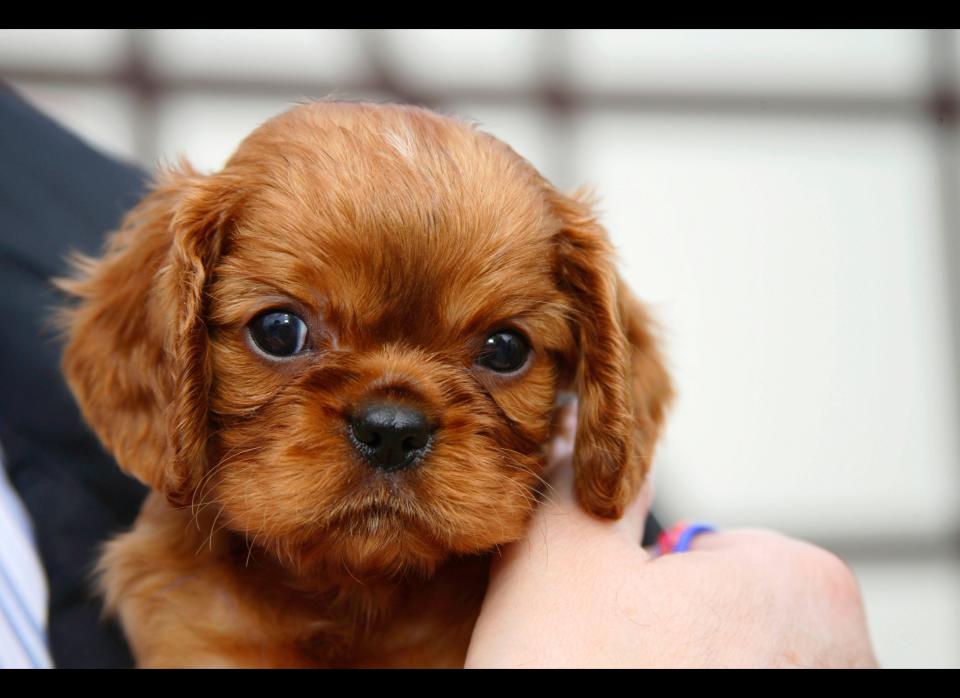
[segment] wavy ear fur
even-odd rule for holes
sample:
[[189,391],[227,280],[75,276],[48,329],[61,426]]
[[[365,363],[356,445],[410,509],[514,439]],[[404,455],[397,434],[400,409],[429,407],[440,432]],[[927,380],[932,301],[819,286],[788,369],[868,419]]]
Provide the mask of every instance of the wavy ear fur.
[[205,469],[208,424],[207,401],[211,379],[203,292],[220,252],[222,236],[236,198],[234,189],[216,176],[202,177],[185,164],[161,177],[151,193],[127,216],[121,229],[109,238],[104,256],[99,259],[76,257],[74,278],[56,280],[58,286],[79,301],[60,315],[67,339],[61,367],[87,421],[124,470],[168,497],[175,504],[185,504]]
[[556,195],[553,208],[562,225],[556,239],[557,261],[556,272],[561,286],[573,302],[579,351],[573,384],[578,395],[578,424],[574,454],[575,484],[578,497],[587,510],[602,517],[618,519],[639,488],[648,471],[665,412],[674,391],[651,330],[651,323],[643,306],[634,298],[615,270],[612,249],[604,229],[597,222],[589,205],[578,199]]

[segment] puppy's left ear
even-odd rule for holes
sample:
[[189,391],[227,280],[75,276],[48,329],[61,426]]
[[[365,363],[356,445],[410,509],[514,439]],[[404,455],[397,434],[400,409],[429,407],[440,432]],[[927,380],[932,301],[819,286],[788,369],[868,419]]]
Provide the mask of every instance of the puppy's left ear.
[[671,383],[655,340],[647,312],[633,296],[615,270],[612,247],[605,231],[597,222],[588,202],[552,193],[553,210],[561,225],[555,240],[555,273],[560,287],[571,300],[579,351],[574,368],[574,388],[578,396],[578,423],[574,453],[575,487],[580,502],[590,512],[608,518],[619,518],[638,491],[650,467],[657,438],[673,393]]

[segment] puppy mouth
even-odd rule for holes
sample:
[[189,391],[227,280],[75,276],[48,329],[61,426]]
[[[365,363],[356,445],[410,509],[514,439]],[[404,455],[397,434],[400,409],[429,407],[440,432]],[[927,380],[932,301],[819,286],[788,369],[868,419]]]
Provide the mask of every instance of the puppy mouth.
[[[408,495],[394,482],[382,482],[376,489],[376,496],[371,497],[369,493],[355,502],[346,505],[334,518],[332,522],[333,526],[354,530],[358,525],[367,526],[374,524],[388,524],[405,528],[409,528],[416,518],[411,509]],[[393,478],[382,478],[387,481]]]
[[353,520],[360,519],[389,519],[402,520],[408,518],[401,509],[394,506],[383,504],[372,504],[374,505],[365,506],[350,512],[347,517]]
[[423,528],[422,524],[416,516],[400,507],[383,504],[372,504],[346,510],[331,522],[331,527],[351,539],[367,541],[379,541],[385,544],[391,541],[395,543],[401,539],[425,540],[432,539]]

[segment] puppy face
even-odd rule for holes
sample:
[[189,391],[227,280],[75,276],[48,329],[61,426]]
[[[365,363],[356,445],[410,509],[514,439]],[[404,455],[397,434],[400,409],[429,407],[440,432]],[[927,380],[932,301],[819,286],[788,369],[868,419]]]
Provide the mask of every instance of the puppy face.
[[63,368],[86,416],[121,465],[181,506],[213,507],[221,525],[302,575],[344,569],[353,576],[425,573],[449,555],[479,553],[520,537],[536,500],[558,390],[575,390],[580,406],[575,462],[579,499],[596,514],[616,517],[643,480],[670,387],[641,309],[621,284],[612,266],[607,239],[584,204],[557,194],[530,165],[502,143],[461,123],[414,108],[345,104],[304,105],[265,124],[246,140],[222,172],[205,178],[187,169],[169,174],[128,218],[102,260],[84,262],[77,279],[62,285],[82,300],[67,317],[69,337]]

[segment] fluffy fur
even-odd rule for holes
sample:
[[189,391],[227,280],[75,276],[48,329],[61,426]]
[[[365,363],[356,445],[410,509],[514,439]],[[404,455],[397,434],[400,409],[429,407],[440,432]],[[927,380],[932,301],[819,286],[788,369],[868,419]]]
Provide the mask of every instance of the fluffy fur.
[[[585,200],[563,196],[505,144],[463,123],[414,107],[316,102],[298,107],[264,124],[244,141],[222,172],[203,177],[185,164],[166,173],[110,240],[103,258],[79,260],[76,276],[59,284],[77,300],[64,315],[67,341],[62,367],[85,417],[123,469],[153,488],[134,529],[108,543],[99,567],[108,608],[119,615],[139,666],[461,666],[485,587],[489,553],[522,536],[536,502],[559,392],[576,392],[579,406],[574,462],[578,500],[597,516],[617,518],[643,481],[671,391],[645,312],[617,276],[608,239]],[[346,416],[362,401],[385,397],[415,404],[438,426],[431,452],[413,469],[387,474],[364,463],[345,435]],[[291,309],[308,325],[308,350],[286,361],[272,361],[252,350],[246,325],[269,308]],[[474,364],[484,337],[508,326],[530,338],[533,360],[518,376],[501,376]]]

